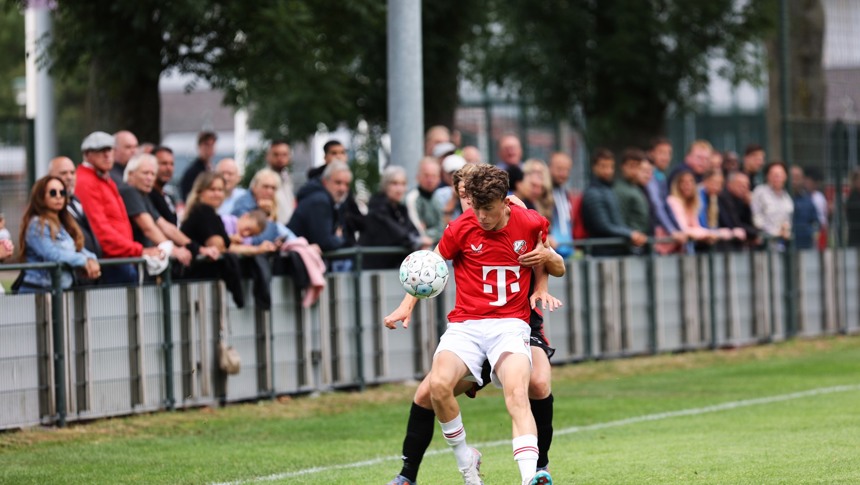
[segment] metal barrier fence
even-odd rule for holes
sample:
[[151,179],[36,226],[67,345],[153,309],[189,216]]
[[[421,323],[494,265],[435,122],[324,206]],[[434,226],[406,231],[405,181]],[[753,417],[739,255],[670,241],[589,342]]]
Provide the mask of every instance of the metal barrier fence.
[[[398,305],[403,295],[395,269],[328,274],[328,285],[316,306],[302,308],[300,291],[289,277],[275,277],[272,283],[272,309],[236,308],[220,282],[171,282],[168,277],[155,284],[109,288],[91,287],[43,294],[0,295],[0,429],[85,420],[94,418],[274,397],[278,395],[363,386],[420,377],[427,372],[448,309],[453,308],[455,293],[451,288],[435,299],[420,302],[408,330],[389,331],[381,325],[382,317]],[[568,363],[591,359],[763,343],[801,336],[860,332],[860,253],[854,248],[817,252],[777,253],[772,251],[608,258],[583,257],[569,262],[566,276],[550,279],[550,291],[564,301],[563,308],[545,315],[546,334],[557,349],[554,363]],[[228,341],[242,355],[241,373],[228,376],[218,368],[216,352],[221,321],[228,326]],[[796,271],[797,291],[792,295],[784,291],[786,261],[791,260]],[[355,256],[359,265],[362,253],[391,250],[358,248],[335,254]],[[59,273],[57,265],[45,263],[37,265],[5,265],[2,269],[53,268]],[[796,326],[787,319],[788,308],[796,313]]]

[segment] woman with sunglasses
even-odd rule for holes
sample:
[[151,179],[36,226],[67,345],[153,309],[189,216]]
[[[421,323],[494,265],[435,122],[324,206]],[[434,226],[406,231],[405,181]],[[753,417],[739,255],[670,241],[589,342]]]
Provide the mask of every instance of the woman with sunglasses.
[[[95,255],[84,248],[84,240],[82,232],[70,213],[65,209],[68,203],[67,190],[62,180],[57,177],[48,176],[40,179],[34,184],[28,204],[23,215],[19,239],[19,252],[27,263],[48,262],[66,263],[62,270],[61,285],[64,290],[70,288],[75,280],[69,267],[78,268],[90,279],[97,279],[101,274],[100,267]],[[52,284],[50,271],[42,269],[29,269],[24,271],[23,279],[19,292],[28,293],[50,291]]]

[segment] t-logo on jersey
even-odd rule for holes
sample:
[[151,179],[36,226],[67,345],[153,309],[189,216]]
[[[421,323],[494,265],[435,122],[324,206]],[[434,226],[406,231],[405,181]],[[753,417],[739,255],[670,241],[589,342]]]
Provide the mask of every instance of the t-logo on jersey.
[[[506,279],[506,272],[511,271],[518,280],[520,276],[520,266],[483,266],[483,280],[488,281],[488,275],[491,279],[494,271],[496,275],[495,285],[485,283],[483,286],[484,293],[492,294],[495,289],[498,296],[497,300],[489,303],[492,306],[503,306],[508,302],[507,293],[508,285]],[[510,286],[510,293],[518,293],[520,289],[519,281],[514,281]]]
[[519,264],[518,257],[534,249],[540,233],[547,234],[549,222],[536,212],[512,206],[510,218],[505,227],[497,231],[487,231],[481,228],[472,210],[468,210],[448,225],[439,243],[439,250],[444,258],[453,260],[455,281],[457,290],[455,307],[448,315],[449,322],[460,322],[473,319],[498,318],[519,318],[528,324],[530,311],[528,290],[532,276],[531,268],[524,268]]

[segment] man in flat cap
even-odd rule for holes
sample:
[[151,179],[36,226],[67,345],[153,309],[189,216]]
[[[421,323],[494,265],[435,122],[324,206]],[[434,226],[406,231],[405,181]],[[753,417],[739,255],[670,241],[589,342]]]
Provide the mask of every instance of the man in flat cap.
[[[84,160],[77,172],[77,195],[89,220],[94,233],[100,244],[105,258],[117,258],[140,257],[145,254],[156,258],[164,256],[158,248],[145,248],[133,239],[132,229],[124,203],[110,174],[114,161],[113,157],[114,137],[106,133],[98,131],[90,134],[83,141],[81,147]],[[105,284],[132,284],[138,281],[136,265],[105,265],[101,267],[103,273],[101,282]]]

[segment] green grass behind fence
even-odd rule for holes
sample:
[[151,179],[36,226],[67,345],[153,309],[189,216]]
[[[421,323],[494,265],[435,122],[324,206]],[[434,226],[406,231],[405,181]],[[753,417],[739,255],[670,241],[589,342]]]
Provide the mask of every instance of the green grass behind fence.
[[[795,341],[763,347],[587,363],[554,368],[555,422],[556,435],[551,454],[551,468],[556,484],[686,483],[860,483],[860,336],[809,341]],[[360,393],[339,393],[209,409],[201,409],[106,420],[59,429],[32,429],[0,434],[0,483],[181,483],[246,482],[376,484],[386,483],[399,469],[399,452],[413,387],[391,384]],[[484,455],[483,478],[487,484],[518,483],[519,477],[510,453],[510,425],[499,391],[488,388],[476,400],[461,399],[469,442],[479,445]],[[453,459],[437,432],[418,481],[423,484],[461,484]]]

